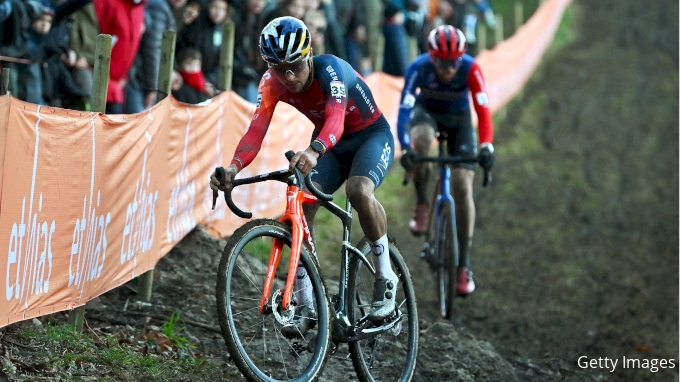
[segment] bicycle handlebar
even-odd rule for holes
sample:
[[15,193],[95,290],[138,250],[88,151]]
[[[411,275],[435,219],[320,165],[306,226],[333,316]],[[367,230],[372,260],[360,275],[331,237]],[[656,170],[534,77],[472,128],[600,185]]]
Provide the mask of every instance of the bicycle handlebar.
[[[442,157],[438,156],[434,157],[423,157],[417,156],[415,159],[415,163],[428,162],[432,162],[448,164],[473,163],[475,164],[478,163],[478,158],[464,158],[460,156],[446,156]],[[483,187],[487,187],[492,181],[491,173],[484,168],[484,176]],[[411,176],[411,172],[407,171],[404,178],[403,185],[407,185],[410,181]]]
[[[229,191],[224,193],[225,201],[232,212],[242,218],[249,219],[253,216],[251,212],[244,212],[235,205],[232,199],[231,193],[235,187],[246,184],[250,184],[270,180],[275,180],[288,183],[288,179],[291,175],[290,170],[279,170],[276,171],[248,178],[238,179],[233,179],[231,183],[232,187]],[[298,184],[302,184],[304,179],[304,183],[312,194],[319,199],[323,201],[332,201],[333,196],[322,192],[315,186],[311,179],[311,172],[305,177],[303,177],[301,172],[298,168],[294,168],[294,174]],[[216,177],[222,186],[226,176],[224,167],[218,167],[215,169]],[[213,204],[212,209],[214,210],[219,191],[213,191]],[[285,153],[287,159],[290,161],[295,154],[292,150]]]

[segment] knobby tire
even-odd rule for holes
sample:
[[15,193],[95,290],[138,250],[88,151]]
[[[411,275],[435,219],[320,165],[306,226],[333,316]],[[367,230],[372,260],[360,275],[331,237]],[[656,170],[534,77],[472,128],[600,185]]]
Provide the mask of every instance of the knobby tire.
[[[293,340],[287,340],[280,331],[281,324],[277,321],[273,314],[263,315],[259,313],[259,299],[264,283],[264,272],[256,275],[257,271],[266,270],[269,254],[271,238],[280,238],[284,243],[284,250],[288,251],[292,241],[292,227],[271,219],[256,219],[245,224],[234,232],[224,249],[218,270],[216,291],[218,315],[222,333],[228,349],[235,363],[247,380],[256,382],[285,381],[304,382],[317,380],[325,365],[330,338],[329,307],[325,284],[321,276],[318,264],[307,244],[303,244],[300,259],[306,269],[312,283],[313,295],[318,320],[315,329],[317,339],[307,341],[307,348],[311,348],[308,356],[306,350],[300,351],[294,345]],[[253,319],[245,325],[256,324],[244,327],[243,333],[248,330],[256,332],[246,338],[240,338],[236,325],[249,318]],[[248,251],[266,254],[262,260],[253,260],[252,254],[242,250],[249,244]],[[287,271],[289,259],[285,258],[279,262],[279,268]],[[284,285],[284,281],[276,280],[272,292]],[[240,304],[245,306],[242,311],[234,312]],[[264,367],[258,366],[257,361],[265,363]],[[241,296],[250,292],[251,298]],[[275,341],[271,340],[266,336],[275,336]],[[235,289],[238,294],[232,295]]]
[[[348,344],[352,361],[360,381],[392,381],[407,382],[412,379],[415,368],[417,355],[419,330],[415,292],[408,268],[394,241],[390,239],[389,246],[389,254],[393,269],[398,276],[400,281],[397,291],[397,307],[402,304],[400,309],[403,314],[401,332],[395,336],[389,330],[371,339],[366,339]],[[351,322],[355,322],[368,313],[370,306],[374,276],[368,272],[362,261],[358,257],[354,256],[350,259],[347,298],[349,318]],[[378,344],[377,358],[372,365],[363,350],[367,349],[372,340]],[[374,260],[368,242],[365,238],[356,246],[370,262]],[[380,364],[381,360],[389,360],[389,363]],[[361,301],[357,302],[357,293],[361,297]],[[399,371],[394,365],[398,365],[402,367]],[[363,269],[364,274],[362,279],[360,273]]]

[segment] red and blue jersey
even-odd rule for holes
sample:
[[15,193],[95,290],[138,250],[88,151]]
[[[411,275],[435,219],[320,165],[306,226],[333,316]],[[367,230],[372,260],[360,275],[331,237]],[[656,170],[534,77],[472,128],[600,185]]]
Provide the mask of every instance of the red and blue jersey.
[[232,162],[239,170],[251,163],[259,151],[263,140],[269,127],[277,102],[286,102],[302,113],[313,123],[318,134],[317,139],[328,150],[338,143],[343,135],[360,131],[372,125],[382,114],[377,106],[370,90],[362,78],[347,62],[332,55],[312,56],[311,76],[313,81],[300,93],[290,93],[270,70],[264,74],[259,85],[257,106],[248,131],[238,144]]
[[402,148],[410,146],[410,140],[409,127],[412,109],[417,102],[433,114],[444,115],[451,113],[470,109],[470,92],[472,92],[472,98],[478,119],[479,143],[491,143],[493,139],[493,127],[486,88],[480,68],[473,57],[466,54],[462,55],[462,63],[451,81],[447,83],[440,81],[436,74],[436,70],[427,53],[417,57],[408,67],[405,76],[405,84],[402,92],[398,118],[398,137]]

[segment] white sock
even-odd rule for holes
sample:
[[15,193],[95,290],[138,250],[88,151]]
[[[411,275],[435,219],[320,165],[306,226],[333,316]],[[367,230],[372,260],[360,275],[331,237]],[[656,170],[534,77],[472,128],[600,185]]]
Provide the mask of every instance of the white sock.
[[395,278],[395,275],[391,267],[389,255],[389,247],[387,235],[386,234],[375,242],[368,240],[371,247],[371,250],[374,255],[376,266],[376,278]]
[[296,276],[295,290],[297,301],[299,306],[306,305],[311,309],[314,309],[313,302],[313,293],[311,281],[307,272],[301,262],[298,265]]

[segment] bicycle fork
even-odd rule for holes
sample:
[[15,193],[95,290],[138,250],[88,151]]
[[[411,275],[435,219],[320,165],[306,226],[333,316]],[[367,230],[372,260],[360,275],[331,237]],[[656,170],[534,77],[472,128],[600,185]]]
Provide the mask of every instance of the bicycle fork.
[[[287,191],[287,204],[285,214],[281,217],[280,222],[288,224],[292,227],[292,237],[290,259],[286,283],[280,307],[284,310],[289,310],[292,298],[292,294],[303,241],[305,239],[315,253],[315,248],[311,238],[311,234],[303,214],[302,205],[319,201],[315,196],[302,190],[294,185],[290,185]],[[284,243],[281,239],[275,237],[271,250],[262,294],[260,304],[260,314],[270,314],[273,310],[273,305],[267,302],[272,291],[271,291],[276,271],[280,262]]]

